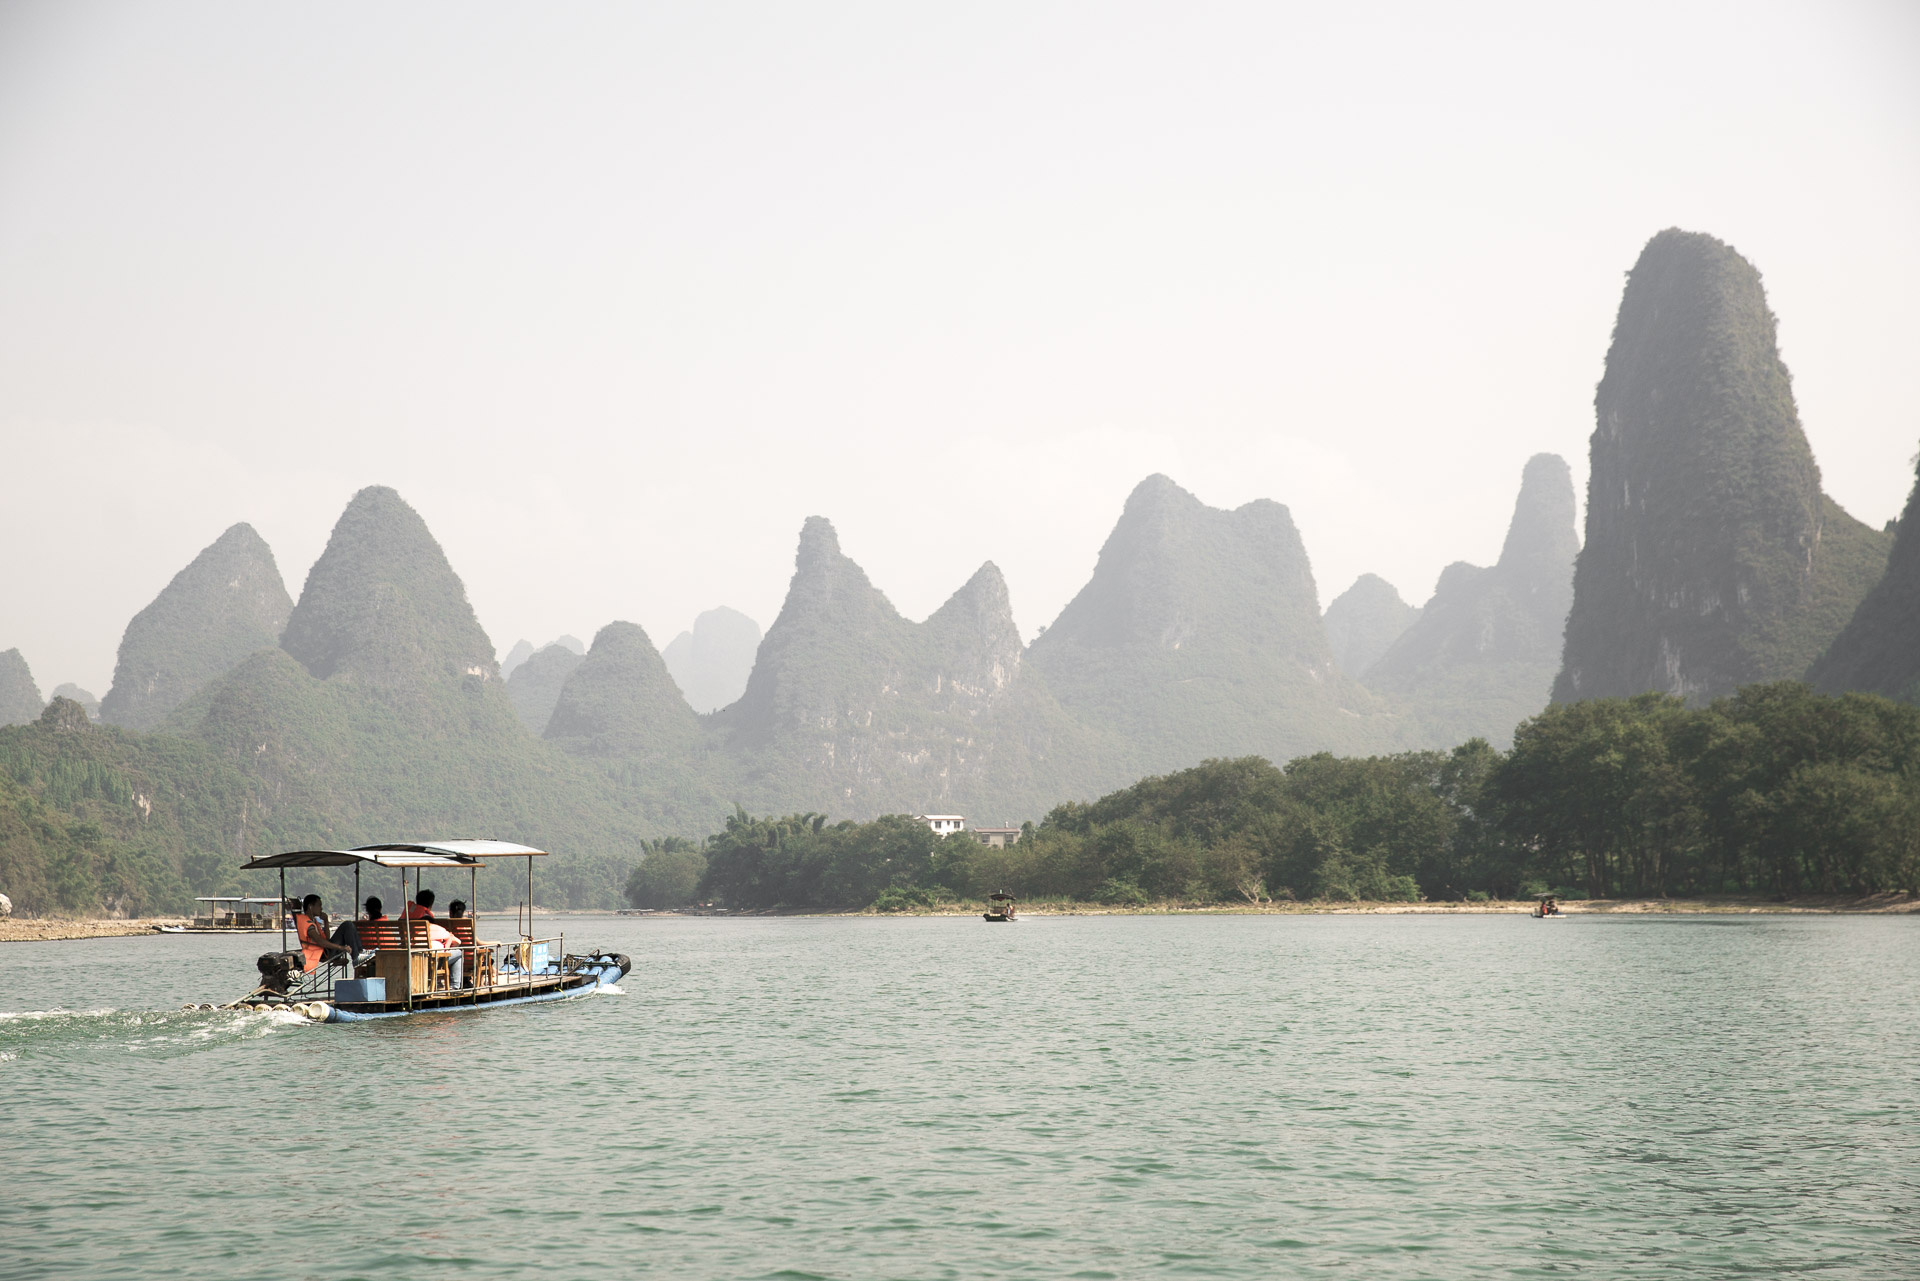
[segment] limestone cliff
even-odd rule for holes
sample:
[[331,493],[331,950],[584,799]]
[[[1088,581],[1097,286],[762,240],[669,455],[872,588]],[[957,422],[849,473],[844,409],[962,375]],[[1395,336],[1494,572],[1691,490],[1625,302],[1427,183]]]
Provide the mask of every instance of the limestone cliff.
[[1574,494],[1568,464],[1556,455],[1540,453],[1527,462],[1501,555],[1494,567],[1482,568],[1460,562],[1448,566],[1419,617],[1361,677],[1368,688],[1387,696],[1418,724],[1412,740],[1418,746],[1449,747],[1476,736],[1505,747],[1517,723],[1546,707],[1559,663],[1563,628],[1571,603],[1573,567],[1577,553]]
[[1555,701],[1662,691],[1704,702],[1752,682],[1799,677],[1837,635],[1883,570],[1890,539],[1848,516],[1821,490],[1820,475],[1800,423],[1759,274],[1743,257],[1712,236],[1669,229],[1651,239],[1629,275],[1596,401],[1585,543],[1578,559],[1561,669],[1552,690]]
[[1207,757],[1261,754],[1278,761],[1313,750],[1345,750],[1370,742],[1376,729],[1351,708],[1322,623],[1308,555],[1286,507],[1263,499],[1229,512],[1208,507],[1165,476],[1155,475],[1136,486],[1100,555],[1091,580],[1030,648],[1029,660],[1070,715],[1119,746],[1120,756],[1108,765],[1116,780],[1189,766]]
[[120,645],[113,683],[99,707],[103,720],[142,730],[157,727],[173,709],[251,654],[277,645],[293,608],[270,548],[249,524],[233,524],[174,577],[158,596],[129,622]]
[[1420,615],[1419,608],[1407,604],[1392,585],[1373,573],[1359,575],[1355,582],[1329,605],[1322,619],[1336,664],[1342,672],[1356,677],[1379,658]]
[[507,681],[508,692],[521,723],[537,736],[544,734],[567,681],[583,661],[583,656],[561,644],[552,643],[535,652],[516,666]]
[[1837,693],[1853,690],[1877,693],[1912,703],[1920,703],[1920,476],[1919,472],[1896,528],[1884,575],[1859,606],[1846,628],[1811,668],[1806,679],[1822,692]]
[[700,613],[692,629],[678,634],[662,652],[663,659],[690,706],[702,713],[712,712],[737,700],[743,693],[755,661],[762,635],[759,625],[744,613],[724,606]]
[[470,676],[485,683],[498,680],[493,646],[478,623],[464,589],[423,520],[391,488],[369,487],[356,494],[335,526],[325,551],[310,571],[298,605],[291,612],[281,646],[319,679],[340,677],[372,686],[401,689]]
[[617,621],[602,628],[562,689],[545,731],[545,738],[573,752],[601,756],[668,757],[689,755],[700,737],[700,726],[644,630],[634,623]]
[[28,665],[18,648],[0,652],[0,726],[30,724],[37,721],[46,705],[34,680]]

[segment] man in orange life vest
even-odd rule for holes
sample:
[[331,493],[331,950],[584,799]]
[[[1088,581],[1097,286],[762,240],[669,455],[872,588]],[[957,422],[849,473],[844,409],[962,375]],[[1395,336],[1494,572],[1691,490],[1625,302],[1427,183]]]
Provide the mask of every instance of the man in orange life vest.
[[349,949],[334,942],[327,935],[321,897],[316,894],[309,894],[303,899],[301,909],[294,916],[295,933],[302,950],[305,972],[312,973],[323,964],[333,960],[343,964],[350,962],[351,956]]
[[421,889],[416,895],[414,903],[407,906],[403,916],[405,920],[420,919],[431,920],[433,916],[432,909],[436,896],[431,889]]

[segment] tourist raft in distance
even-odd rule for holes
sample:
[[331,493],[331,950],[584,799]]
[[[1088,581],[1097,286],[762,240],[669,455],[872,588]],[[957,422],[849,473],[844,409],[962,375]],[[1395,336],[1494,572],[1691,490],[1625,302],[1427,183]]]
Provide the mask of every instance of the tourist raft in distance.
[[[281,950],[258,958],[259,986],[226,1008],[288,1008],[322,1022],[353,1022],[433,1011],[447,1013],[571,998],[617,983],[632,968],[627,956],[597,951],[568,955],[563,934],[541,939],[533,933],[533,859],[547,852],[508,842],[464,839],[422,843],[391,843],[340,850],[301,850],[261,856],[244,863],[243,870],[280,870],[282,900],[286,900],[286,869],[353,867],[358,912],[363,870],[398,873],[400,913],[406,911],[410,873],[416,890],[425,872],[469,873],[469,903],[477,906],[478,872],[498,858],[527,859],[526,898],[519,903],[514,937],[505,941],[485,940],[477,909],[466,916],[355,921],[360,947],[351,960],[316,960],[296,943],[290,950],[283,930]],[[434,946],[430,924],[456,937],[458,947]]]
[[1016,916],[1016,905],[1014,897],[1004,890],[992,893],[988,897],[987,909],[983,914],[983,919],[989,922],[1005,923],[1014,921]]
[[271,932],[285,924],[282,899],[244,897],[200,896],[194,902],[205,906],[185,925],[154,925],[154,930],[165,933],[198,933]]

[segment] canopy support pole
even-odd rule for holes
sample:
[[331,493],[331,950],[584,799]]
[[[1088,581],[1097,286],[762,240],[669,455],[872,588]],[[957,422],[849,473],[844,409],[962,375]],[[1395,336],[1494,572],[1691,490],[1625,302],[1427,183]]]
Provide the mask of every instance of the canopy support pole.
[[287,949],[286,942],[286,873],[283,866],[280,870],[280,897],[276,913],[278,917],[280,926],[281,944],[280,950],[284,953]]
[[[412,938],[413,934],[412,919],[406,912],[406,872],[404,867],[401,871],[401,899],[403,906],[401,925],[406,948],[408,980],[407,985],[407,1010],[412,1011],[414,993],[412,979],[414,975]],[[416,889],[418,885],[418,875],[416,875]]]

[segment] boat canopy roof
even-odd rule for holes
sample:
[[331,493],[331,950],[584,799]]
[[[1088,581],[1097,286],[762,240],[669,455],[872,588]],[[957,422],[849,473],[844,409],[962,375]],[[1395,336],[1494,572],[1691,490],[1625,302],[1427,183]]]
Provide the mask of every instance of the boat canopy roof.
[[241,870],[271,869],[297,867],[342,867],[363,864],[395,868],[463,868],[481,866],[479,859],[464,855],[417,852],[417,847],[403,847],[398,849],[336,850],[300,850],[258,856],[244,863]]
[[409,852],[421,854],[437,854],[463,858],[480,859],[499,857],[522,857],[547,856],[547,851],[514,843],[488,839],[458,838],[418,843],[387,843],[356,847],[354,852]]

